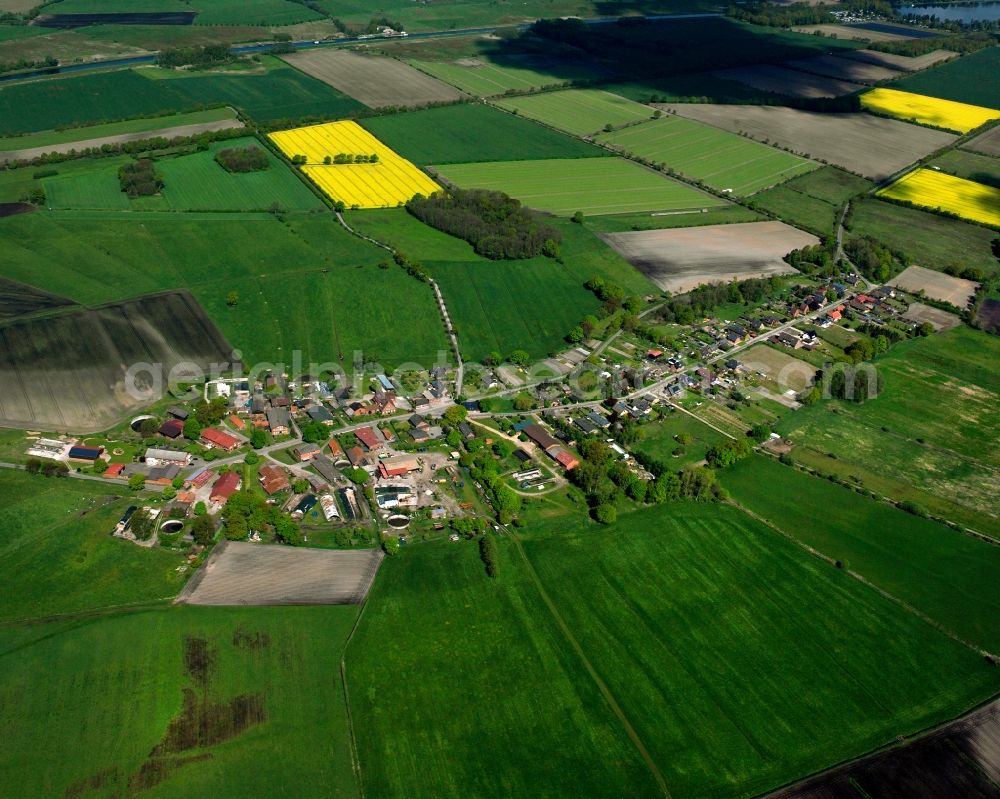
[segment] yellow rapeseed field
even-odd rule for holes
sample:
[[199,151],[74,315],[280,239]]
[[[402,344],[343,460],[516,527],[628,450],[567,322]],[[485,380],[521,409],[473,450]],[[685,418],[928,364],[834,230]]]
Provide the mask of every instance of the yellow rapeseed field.
[[910,202],[924,207],[946,211],[970,220],[1000,227],[1000,190],[980,183],[960,178],[931,169],[921,168],[909,173],[891,185],[879,191],[879,195]]
[[1000,111],[984,107],[886,88],[875,88],[862,95],[860,99],[863,107],[885,114],[962,133],[965,133],[991,120],[1000,118]]
[[[342,201],[347,207],[370,208],[394,207],[409,200],[417,193],[428,195],[441,189],[437,184],[413,164],[382,143],[369,132],[353,121],[341,121],[293,129],[270,134],[271,139],[289,158],[299,155],[305,156],[306,162],[301,168],[331,199]],[[377,163],[323,164],[327,155],[332,159],[339,154],[378,156]]]

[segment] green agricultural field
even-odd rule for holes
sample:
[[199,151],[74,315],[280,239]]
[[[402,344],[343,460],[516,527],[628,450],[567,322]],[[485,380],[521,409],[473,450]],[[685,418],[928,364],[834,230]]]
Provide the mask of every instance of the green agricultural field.
[[661,772],[673,796],[753,796],[951,717],[995,693],[1000,677],[978,652],[967,648],[732,507],[675,503],[633,512],[608,529],[574,528],[565,535],[531,538],[523,545],[544,589],[585,656],[603,680]]
[[125,10],[131,13],[146,12],[197,12],[194,25],[286,25],[319,19],[323,16],[305,6],[286,0],[197,0],[191,3],[180,0],[129,0],[126,10],[119,3],[106,0],[60,0],[59,5],[47,13],[74,14],[113,13]]
[[565,84],[575,80],[590,80],[601,74],[600,70],[581,63],[570,63],[554,59],[551,68],[533,68],[513,63],[500,63],[487,57],[478,57],[460,62],[446,62],[415,60],[408,61],[412,66],[473,96],[486,97],[501,95],[510,90],[521,91],[537,90],[549,86]]
[[79,612],[131,603],[171,599],[181,589],[185,578],[177,570],[183,559],[164,550],[148,550],[110,536],[114,526],[133,499],[125,496],[121,488],[68,478],[49,478],[0,469],[0,553],[6,566],[6,589],[0,602],[0,622]]
[[995,46],[986,48],[939,66],[906,76],[891,84],[892,88],[996,109],[1000,109],[1000,90],[996,78],[1000,71],[1000,47]]
[[504,99],[495,102],[500,107],[575,135],[585,136],[597,133],[609,125],[618,127],[652,118],[653,111],[644,105],[606,91],[594,89],[574,89],[529,96]]
[[[724,472],[720,478],[737,502],[770,521],[787,534],[834,559],[848,562],[849,568],[896,597],[913,606],[964,639],[989,651],[1000,652],[1000,631],[994,621],[1000,616],[1000,594],[994,589],[1000,568],[1000,548],[860,495],[846,488],[761,457],[753,457]],[[825,507],[829,512],[816,512]]]
[[767,220],[765,216],[738,205],[728,205],[708,210],[699,209],[689,212],[664,215],[655,215],[648,213],[625,214],[612,216],[599,216],[585,217],[584,225],[597,233],[612,233],[632,231],[750,222]]
[[408,159],[419,165],[458,163],[464,162],[596,157],[609,155],[604,150],[489,106],[477,103],[455,105],[365,119],[360,123],[383,142]]
[[855,235],[871,235],[896,251],[906,254],[912,262],[930,268],[942,270],[950,266],[973,267],[990,274],[1000,271],[1000,266],[992,251],[992,243],[997,233],[983,227],[944,217],[918,209],[900,206],[878,200],[868,198],[853,205],[848,227]]
[[478,188],[502,191],[522,201],[523,205],[562,216],[569,216],[579,211],[586,215],[616,214],[643,211],[673,211],[724,206],[726,202],[633,162],[619,158],[515,161],[474,164],[454,164],[436,168],[446,180],[463,188]]
[[121,190],[117,172],[118,165],[130,159],[115,159],[114,163],[98,161],[90,163],[90,169],[73,170],[73,174],[48,178],[41,181],[46,195],[46,206],[55,209],[129,209],[129,199]]
[[[659,421],[641,426],[641,439],[630,448],[655,459],[671,469],[677,470],[703,462],[708,449],[729,439],[718,431],[688,414],[681,411],[674,411],[665,418]],[[690,443],[682,444],[677,440],[677,436],[690,436]],[[678,455],[673,454],[678,450],[682,450]]]
[[469,244],[424,225],[402,209],[350,213],[349,222],[363,233],[391,244],[424,265],[440,284],[465,358],[479,361],[495,350],[505,354],[522,348],[538,359],[567,346],[563,337],[588,314],[597,312],[600,302],[583,285],[594,274],[623,287],[627,293],[645,295],[655,290],[642,275],[591,233],[577,225],[560,220],[554,222],[563,234],[561,249],[564,265],[543,257],[516,261],[489,261],[476,255]]
[[126,70],[16,84],[0,88],[0,135],[8,136],[30,132],[181,112],[205,107],[231,105],[241,109],[258,122],[309,116],[333,119],[347,116],[363,108],[360,103],[290,67],[285,67],[257,75],[197,75],[168,81],[146,79],[140,70]]
[[941,169],[945,172],[970,180],[1000,188],[1000,158],[993,157],[963,150],[953,149],[931,160],[928,164]]
[[[365,796],[448,797],[488,796],[531,797],[575,794],[591,796],[649,796],[656,792],[655,783],[577,656],[567,644],[511,546],[502,546],[501,577],[494,582],[485,576],[475,543],[440,542],[408,546],[401,557],[384,561],[358,629],[347,651],[347,681]],[[503,755],[496,758],[483,749],[488,740],[488,749]]]
[[[943,334],[900,344],[874,362],[886,385],[881,396],[862,405],[829,400],[788,415],[778,429],[805,450],[795,457],[824,472],[855,474],[873,489],[899,499],[911,499],[941,515],[988,532],[1000,530],[994,494],[1000,471],[1000,423],[994,411],[1000,398],[1000,382],[994,366],[1000,359],[1000,339],[962,326]],[[834,458],[821,457],[820,453],[832,453]]]
[[63,144],[117,135],[155,131],[173,127],[206,123],[236,118],[236,113],[230,108],[216,108],[208,110],[139,119],[54,131],[47,131],[28,135],[0,138],[0,151],[24,149]]
[[753,197],[754,207],[759,207],[773,214],[784,221],[822,236],[833,235],[838,217],[845,202],[852,197],[869,189],[872,184],[866,180],[831,166],[825,166],[813,172],[793,179],[782,185],[760,193]]
[[719,191],[728,191],[737,196],[746,196],[817,168],[817,163],[719,129],[677,116],[668,115],[662,118],[597,136],[597,140],[648,162],[662,164],[685,177],[699,181]]
[[656,77],[633,83],[613,83],[605,84],[604,89],[642,103],[659,103],[692,102],[737,104],[765,100],[773,101],[776,95],[766,92],[729,80],[718,77],[709,72],[681,74],[664,77]]
[[[52,212],[23,215],[0,220],[0,228],[16,245],[0,249],[0,274],[92,305],[170,288],[189,287],[231,343],[242,351],[244,364],[280,359],[289,363],[299,349],[306,363],[344,360],[347,366],[356,350],[381,360],[388,369],[408,359],[429,363],[448,345],[431,291],[398,268],[378,269],[385,252],[345,232],[330,215],[299,215],[282,222],[270,215],[93,213]],[[236,307],[226,301],[234,290],[239,298]],[[149,269],[149,253],[156,253],[156,269]]]
[[[10,734],[0,755],[0,794],[7,796],[149,796],[166,797],[329,796],[351,798],[359,795],[352,758],[349,723],[337,664],[358,609],[347,606],[280,608],[199,608],[182,606],[73,622],[0,629],[0,663],[5,677],[0,688],[4,730]],[[143,550],[137,553],[146,558],[157,553]],[[130,580],[123,574],[118,581],[127,586]]]

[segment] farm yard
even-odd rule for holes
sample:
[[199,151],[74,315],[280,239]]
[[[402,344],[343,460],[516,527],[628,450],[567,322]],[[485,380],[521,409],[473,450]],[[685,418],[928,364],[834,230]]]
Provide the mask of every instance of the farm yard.
[[716,128],[680,117],[669,115],[661,119],[642,123],[597,136],[596,140],[648,161],[663,164],[685,177],[699,181],[719,191],[730,192],[737,196],[745,196],[817,168],[818,164]]
[[814,366],[789,354],[775,345],[758,344],[745,351],[740,359],[742,364],[751,372],[759,373],[775,384],[781,392],[789,390],[800,393],[813,382],[817,370]]
[[417,165],[424,165],[491,161],[602,157],[610,155],[606,150],[491,106],[477,103],[455,105],[363,119],[359,123],[388,146]]
[[608,125],[620,127],[652,118],[654,111],[649,107],[609,92],[593,89],[573,89],[530,96],[510,98],[495,101],[496,106],[578,136],[587,136],[598,133]]
[[920,168],[905,175],[886,188],[879,190],[878,195],[953,214],[969,220],[1000,228],[1000,189],[926,168]]
[[745,84],[759,90],[795,98],[813,98],[836,97],[855,92],[862,88],[859,84],[839,79],[806,73],[780,66],[764,64],[750,67],[743,67],[732,69],[718,70],[712,73],[719,78]]
[[[349,207],[368,208],[394,207],[411,199],[416,194],[430,195],[439,190],[439,186],[411,163],[396,153],[355,122],[345,121],[294,129],[270,134],[271,140],[290,158],[300,155],[307,159],[301,169],[332,199],[340,201]],[[377,162],[332,164],[338,154],[346,154],[350,157],[376,155]]]
[[882,114],[914,122],[964,134],[994,119],[1000,119],[1000,111],[993,109],[940,98],[921,95],[890,88],[875,88],[861,95],[861,103],[865,109]]
[[[204,373],[211,364],[229,365],[233,350],[189,292],[180,291],[123,302],[91,310],[72,310],[54,317],[10,323],[0,328],[0,339],[3,343],[0,365],[0,419],[4,425],[32,429],[95,432],[109,427],[128,412],[142,407],[163,393],[164,385],[151,396],[142,396],[146,379],[163,381],[174,366],[191,363]],[[145,362],[160,365],[162,375],[143,377],[131,394],[126,379],[126,366]]]
[[726,282],[731,280],[796,273],[783,259],[787,252],[817,243],[816,237],[779,222],[770,221],[606,234],[602,237],[627,260],[662,290],[674,293],[683,293],[703,284]]
[[957,139],[956,135],[862,113],[826,114],[776,106],[741,106],[679,103],[661,106],[672,113],[711,125],[842,167],[847,170],[874,180],[883,180],[910,164],[946,146]]
[[932,299],[946,302],[960,309],[965,308],[973,297],[978,286],[976,282],[951,276],[944,273],[917,266],[910,266],[892,280],[889,284],[910,293],[923,295]]
[[318,79],[371,108],[381,108],[387,106],[403,107],[460,100],[465,96],[457,89],[395,59],[363,55],[353,51],[313,50],[283,56],[283,60],[314,78]]
[[827,166],[788,181],[781,185],[755,195],[753,199],[754,207],[766,210],[786,221],[821,236],[833,234],[842,208],[849,199],[869,189],[871,185],[868,181],[831,166]]
[[523,205],[562,216],[569,216],[579,211],[586,215],[617,214],[641,211],[668,211],[725,206],[725,201],[667,177],[634,162],[619,158],[596,158],[592,159],[550,159],[546,160],[442,165],[434,171],[449,182],[463,188],[475,188],[502,191],[522,201]]

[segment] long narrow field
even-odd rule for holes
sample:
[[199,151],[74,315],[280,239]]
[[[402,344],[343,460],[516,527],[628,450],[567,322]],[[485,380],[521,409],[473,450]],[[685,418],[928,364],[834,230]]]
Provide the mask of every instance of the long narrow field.
[[751,796],[948,718],[990,696],[1000,683],[996,670],[980,656],[738,511],[720,506],[674,504],[637,511],[605,531],[572,529],[567,535],[531,538],[524,545],[528,557],[560,615],[658,765],[672,796]]
[[875,88],[861,95],[861,103],[864,108],[883,114],[919,123],[962,133],[966,133],[992,120],[1000,118],[1000,110],[888,88]]
[[716,77],[745,84],[759,90],[795,98],[816,98],[837,97],[855,92],[863,87],[859,84],[834,78],[811,74],[771,64],[759,64],[753,66],[719,70],[713,73]]
[[421,60],[409,60],[410,64],[418,70],[456,87],[467,94],[479,97],[491,97],[501,95],[510,90],[523,91],[566,83],[570,81],[591,79],[601,74],[601,70],[584,63],[569,62],[563,59],[550,59],[534,58],[516,62],[509,60],[498,61],[487,56],[479,56],[450,62]]
[[[1000,592],[995,590],[1000,561],[1000,547],[963,535],[937,523],[914,516],[830,482],[779,464],[771,458],[755,457],[742,462],[723,473],[721,479],[738,503],[763,516],[784,532],[832,558],[848,563],[850,569],[933,618],[952,632],[989,651],[1000,652],[1000,633],[994,621],[1000,614]],[[816,513],[817,508],[831,509],[826,513]],[[769,486],[767,491],[759,490],[762,484]]]
[[[486,578],[475,545],[438,542],[407,547],[403,557],[386,560],[347,653],[347,679],[365,796],[450,797],[486,796],[500,792],[512,798],[564,794],[632,796],[652,795],[657,788],[633,745],[551,618],[535,588],[508,545],[503,547],[500,580]],[[483,747],[485,742],[503,757],[490,757]]]
[[826,114],[776,106],[728,105],[678,103],[662,107],[681,116],[705,123],[842,167],[847,170],[872,179],[881,180],[956,140],[956,135],[863,113]]
[[[47,478],[5,469],[0,470],[0,554],[8,570],[5,580],[7,589],[0,600],[0,622],[82,612],[130,603],[172,599],[183,583],[182,558],[163,549],[147,550],[110,536],[115,524],[132,501],[120,487],[67,478]],[[24,438],[25,450],[31,441]]]
[[653,112],[649,107],[605,91],[590,89],[574,89],[564,91],[498,100],[495,105],[581,137],[597,133],[607,125],[617,127],[651,118]]
[[648,161],[663,164],[686,177],[700,181],[716,190],[730,192],[738,196],[745,196],[818,168],[819,164],[724,131],[677,116],[669,116],[598,136],[597,140]]
[[1000,227],[1000,189],[922,167],[907,174],[889,186],[879,191],[878,195],[953,214],[975,222]]
[[435,168],[447,181],[463,188],[477,188],[503,191],[520,200],[526,206],[564,216],[580,211],[587,215],[616,214],[640,211],[666,211],[725,206],[725,201],[659,174],[636,163],[619,158],[518,161],[446,165]]
[[833,471],[844,476],[855,474],[884,494],[912,500],[944,516],[974,527],[1000,528],[994,497],[1000,468],[1000,426],[994,410],[1000,398],[1000,389],[994,367],[1000,355],[1000,344],[995,337],[964,327],[898,345],[875,363],[886,384],[879,398],[860,405],[831,401],[804,408],[782,420],[778,430],[809,452],[832,453],[835,459],[809,458],[809,464],[825,472]]
[[0,660],[4,673],[0,697],[8,739],[0,754],[0,794],[7,796],[211,796],[226,799],[258,795],[335,796],[349,799],[359,795],[352,759],[346,701],[336,669],[357,609],[343,607],[213,609],[181,607],[42,626],[5,628],[0,633]]
[[[417,194],[431,195],[440,189],[434,181],[355,122],[347,121],[294,129],[270,134],[272,140],[290,159],[300,155],[306,159],[302,169],[328,196],[355,208],[378,208],[393,207],[406,202]],[[331,161],[339,155],[377,157],[377,162],[335,164]]]
[[420,165],[491,161],[600,157],[609,155],[605,150],[488,105],[478,104],[465,104],[366,118],[359,123],[399,154]]

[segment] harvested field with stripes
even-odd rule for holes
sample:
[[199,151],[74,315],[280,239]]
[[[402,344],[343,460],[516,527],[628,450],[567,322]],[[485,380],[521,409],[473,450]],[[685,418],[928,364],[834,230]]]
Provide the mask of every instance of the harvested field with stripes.
[[383,557],[381,550],[325,550],[254,544],[246,542],[226,541],[216,547],[200,571],[191,580],[178,598],[179,604],[241,606],[341,604],[358,604],[364,600],[371,586]]
[[587,136],[599,132],[607,125],[618,127],[651,118],[654,111],[647,106],[606,91],[591,89],[573,89],[564,91],[547,93],[538,95],[512,98],[495,101],[497,106],[578,136]]
[[[393,207],[405,203],[418,193],[428,195],[438,191],[440,187],[417,167],[396,153],[355,122],[343,121],[294,129],[270,134],[272,140],[288,157],[305,156],[306,162],[301,168],[330,198],[341,201],[350,208],[378,208]],[[339,154],[354,156],[378,156],[377,163],[330,163]]]

